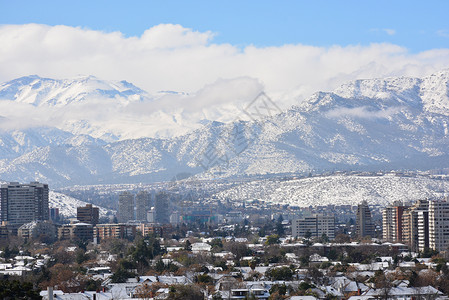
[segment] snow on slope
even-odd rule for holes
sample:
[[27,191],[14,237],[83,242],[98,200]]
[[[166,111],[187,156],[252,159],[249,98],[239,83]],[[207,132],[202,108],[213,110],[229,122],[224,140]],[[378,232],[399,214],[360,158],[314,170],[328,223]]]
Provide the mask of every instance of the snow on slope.
[[[77,207],[85,206],[87,203],[66,195],[58,192],[50,191],[49,196],[49,207],[52,208],[52,207],[59,208],[59,213],[65,217],[76,217],[77,211]],[[109,215],[112,211],[106,209],[99,206],[100,217],[105,216],[109,213]]]
[[[152,138],[130,139],[107,143],[101,140],[81,138],[73,134],[56,139],[35,138],[48,133],[28,131],[29,139],[17,138],[20,134],[0,136],[5,141],[0,153],[0,176],[9,180],[29,181],[38,180],[58,187],[80,184],[128,183],[164,181],[169,180],[180,172],[196,174],[204,171],[199,162],[204,163],[209,171],[200,178],[209,179],[261,175],[322,173],[332,171],[424,170],[449,168],[449,106],[449,69],[424,78],[394,78],[353,81],[330,93],[320,92],[286,111],[277,115],[249,122],[239,121],[227,124],[218,122],[211,122],[200,128],[183,135],[171,138]],[[208,165],[207,158],[223,154],[220,167]],[[134,129],[142,126],[139,120],[132,120]],[[156,127],[159,119],[150,120]],[[125,125],[122,130],[130,130]]]
[[355,205],[364,200],[371,204],[387,205],[397,200],[402,201],[414,201],[420,199],[437,199],[449,195],[449,181],[420,176],[412,177],[403,177],[392,174],[378,175],[344,175],[322,176],[288,180],[257,180],[245,183],[217,193],[213,196],[220,200],[243,201],[259,200],[269,202],[286,204],[303,207],[325,205]]
[[[110,142],[119,140],[149,137],[171,137],[178,136],[199,128],[213,120],[231,121],[241,112],[236,103],[239,99],[226,99],[225,103],[218,104],[214,103],[214,96],[202,91],[194,95],[178,92],[165,91],[151,95],[137,87],[125,81],[111,81],[101,80],[93,76],[80,76],[69,79],[59,79],[42,78],[36,75],[31,75],[0,84],[0,129],[9,129],[28,128],[32,126],[53,126],[76,135],[84,134]],[[212,102],[207,104],[208,99]]]
[[93,76],[80,76],[70,79],[57,80],[48,78],[42,78],[36,75],[30,75],[32,76],[22,77],[0,85],[0,99],[6,99],[35,106],[56,106],[61,107],[66,106],[71,103],[89,101],[89,98],[105,96],[112,99],[118,97],[123,101],[138,101],[145,95],[144,91],[125,81],[110,82],[100,80]]

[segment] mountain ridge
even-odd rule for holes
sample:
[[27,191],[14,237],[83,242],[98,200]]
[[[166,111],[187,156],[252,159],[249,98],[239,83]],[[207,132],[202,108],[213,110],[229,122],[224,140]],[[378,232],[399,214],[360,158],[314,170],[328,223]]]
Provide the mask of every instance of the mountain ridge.
[[[65,138],[56,139],[54,143],[46,142],[15,152],[14,156],[0,153],[0,177],[9,176],[15,180],[40,180],[63,186],[76,184],[149,182],[169,180],[179,173],[197,174],[200,178],[251,176],[268,176],[272,174],[304,174],[310,172],[361,170],[424,170],[449,167],[449,71],[445,70],[423,78],[396,78],[360,80],[348,83],[332,92],[319,92],[302,102],[281,113],[248,121],[241,120],[232,123],[208,122],[202,127],[182,135],[171,138],[151,138],[129,139],[111,142],[70,133],[61,133]],[[221,162],[205,163],[211,153]]]

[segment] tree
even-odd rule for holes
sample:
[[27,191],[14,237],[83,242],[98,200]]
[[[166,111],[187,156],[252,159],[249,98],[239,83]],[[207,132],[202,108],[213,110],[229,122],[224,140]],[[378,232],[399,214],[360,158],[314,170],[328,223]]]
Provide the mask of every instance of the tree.
[[288,267],[285,266],[281,267],[270,268],[266,271],[265,275],[272,280],[283,280],[288,281],[292,279],[294,274],[292,270]]
[[169,287],[169,294],[167,298],[165,299],[172,300],[203,300],[204,296],[198,286],[194,285],[184,285],[178,284],[180,285],[173,285]]
[[379,270],[380,271],[376,271],[373,280],[376,288],[380,290],[380,292],[379,296],[383,299],[389,299],[390,295],[390,291],[392,287],[392,282],[386,276],[384,272]]
[[191,242],[188,240],[187,239],[184,246],[184,250],[189,251],[191,251]]
[[151,286],[146,283],[143,284],[138,286],[137,286],[134,293],[134,296],[140,299],[147,300],[151,299],[153,296],[153,292],[151,288]]
[[268,245],[279,244],[280,240],[279,241],[279,236],[277,234],[273,234],[269,236],[268,236],[266,241],[265,244]]
[[320,239],[320,242],[323,243],[328,243],[330,241],[328,237],[325,233],[323,233]]
[[223,300],[223,299],[220,292],[219,291],[215,292],[212,296],[212,300]]
[[29,282],[21,282],[17,280],[10,281],[4,279],[0,281],[0,299],[8,300],[19,299],[28,299],[32,300],[37,299],[41,299],[43,298],[39,295],[39,291],[33,287],[33,284]]
[[111,277],[110,276],[112,282],[117,283],[121,283],[126,282],[127,279],[132,277],[136,275],[128,270],[133,268],[135,267],[133,262],[130,262],[126,260],[123,259],[119,261],[119,265],[116,271]]
[[224,244],[224,248],[226,251],[230,251],[232,253],[236,256],[236,260],[240,260],[243,257],[251,254],[251,251],[246,244],[242,243],[234,242],[229,242]]
[[284,227],[282,223],[283,222],[283,218],[282,215],[280,215],[276,223],[276,233],[280,236],[284,235]]
[[349,235],[345,234],[339,234],[335,237],[334,241],[335,243],[339,243],[341,244],[345,243],[349,243],[350,241],[351,240]]
[[222,239],[220,238],[216,238],[214,239],[209,243],[212,247],[212,250],[215,251],[220,251],[223,247]]
[[[287,286],[285,284],[279,285],[281,284],[274,284],[269,291],[271,296],[273,293],[278,293],[278,295],[286,295],[287,291]],[[271,297],[268,299],[272,299]]]

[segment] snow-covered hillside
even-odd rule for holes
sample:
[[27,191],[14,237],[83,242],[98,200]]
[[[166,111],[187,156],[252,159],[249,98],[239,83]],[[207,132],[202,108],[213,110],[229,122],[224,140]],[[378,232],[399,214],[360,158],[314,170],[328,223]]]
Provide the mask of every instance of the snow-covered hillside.
[[256,180],[244,183],[216,193],[214,197],[219,200],[246,201],[259,200],[269,202],[286,204],[303,207],[325,205],[355,205],[364,200],[371,204],[387,205],[395,201],[412,202],[419,199],[441,199],[449,194],[449,180],[434,179],[424,176],[403,177],[392,174],[372,175],[349,175],[341,174],[339,175],[310,177],[300,179],[278,180]]
[[128,139],[148,137],[172,137],[181,135],[198,128],[212,120],[232,121],[239,112],[239,107],[229,101],[220,105],[204,106],[204,98],[208,97],[208,92],[201,92],[193,97],[184,92],[163,91],[151,95],[130,83],[125,81],[111,81],[101,80],[93,76],[80,76],[69,79],[60,79],[42,78],[36,75],[31,75],[0,84],[0,130],[25,129],[32,127],[42,127],[49,126],[78,135],[89,135],[109,142]]
[[[59,213],[65,217],[76,217],[77,211],[77,207],[85,206],[87,203],[66,195],[58,192],[50,191],[49,196],[49,207],[52,208],[52,207],[59,208]],[[99,207],[100,217],[113,214],[113,212],[104,208]],[[97,207],[99,206],[94,205]]]
[[[6,180],[47,182],[55,187],[83,184],[128,183],[166,181],[181,173],[197,174],[201,178],[235,178],[243,176],[263,176],[320,173],[332,171],[424,170],[449,168],[449,69],[424,78],[396,78],[361,80],[349,83],[330,93],[320,92],[284,112],[274,115],[266,109],[266,103],[255,103],[246,110],[253,121],[238,120],[231,123],[207,122],[200,128],[180,136],[169,138],[150,138],[130,139],[111,142],[52,128],[33,128],[9,131],[0,134],[0,177]],[[142,125],[138,119],[129,121],[138,129]],[[147,121],[157,127],[158,119]],[[252,109],[257,112],[257,116],[250,113]],[[122,130],[130,130],[125,125]]]

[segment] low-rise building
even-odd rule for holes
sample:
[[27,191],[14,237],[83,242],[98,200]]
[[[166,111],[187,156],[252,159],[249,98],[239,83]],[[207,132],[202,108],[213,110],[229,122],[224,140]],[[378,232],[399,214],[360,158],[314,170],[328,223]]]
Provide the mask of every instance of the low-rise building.
[[93,241],[93,228],[92,224],[82,223],[76,223],[74,224],[70,224],[62,225],[62,226],[58,228],[58,239],[62,240],[67,239],[89,241]]
[[52,223],[48,221],[32,221],[34,222],[27,223],[18,228],[18,236],[23,238],[24,240],[35,239],[39,237],[44,236],[51,241],[55,240],[57,235],[56,226]]
[[93,236],[94,240],[98,243],[105,239],[111,238],[126,239],[133,239],[136,234],[136,226],[128,224],[97,224],[94,228]]

